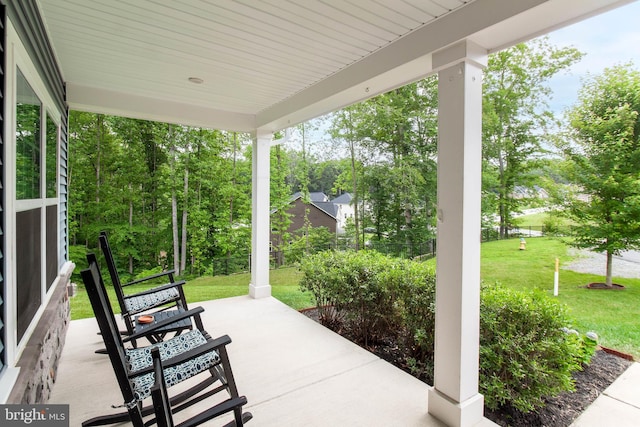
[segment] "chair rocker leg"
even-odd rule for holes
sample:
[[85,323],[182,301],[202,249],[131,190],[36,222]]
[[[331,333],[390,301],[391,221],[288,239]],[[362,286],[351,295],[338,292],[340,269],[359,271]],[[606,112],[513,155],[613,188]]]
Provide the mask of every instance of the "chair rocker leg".
[[[189,389],[170,398],[170,403],[172,407],[181,404],[183,404],[173,410],[177,412],[190,406],[198,402],[204,398],[226,389],[226,386],[220,386],[212,390],[185,403],[184,402],[200,393],[212,384],[219,380],[217,377],[211,377],[195,385]],[[90,427],[97,426],[120,423],[130,421],[130,417],[129,413],[124,411],[118,413],[110,414],[94,417],[82,423],[82,427]],[[141,412],[142,416],[147,416],[154,413],[154,406],[151,404],[141,408]]]
[[235,398],[231,398],[220,403],[184,422],[184,425],[188,426],[193,425],[199,425],[207,421],[226,413],[234,412],[234,420],[224,425],[230,427],[234,426],[238,427],[243,426],[246,421],[252,419],[252,415],[250,412],[242,413],[242,406],[247,403],[246,397],[242,396]]
[[[249,412],[245,412],[243,413],[242,414],[242,425],[246,423],[253,418],[253,415]],[[233,420],[223,426],[224,427],[237,427],[238,423],[234,420]]]

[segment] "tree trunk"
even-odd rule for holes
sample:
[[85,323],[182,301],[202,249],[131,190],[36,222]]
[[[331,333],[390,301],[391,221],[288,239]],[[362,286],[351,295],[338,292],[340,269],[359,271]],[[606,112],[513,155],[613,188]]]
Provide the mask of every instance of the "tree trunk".
[[355,248],[356,251],[359,251],[360,247],[359,242],[359,229],[360,227],[359,214],[357,184],[355,152],[354,144],[353,140],[349,142],[350,147],[351,161],[352,183],[353,186],[354,198],[353,202],[354,208]]
[[503,239],[508,238],[508,231],[507,210],[506,206],[507,200],[507,192],[505,180],[505,168],[503,156],[501,150],[498,155],[499,169],[500,190],[499,195],[498,201],[499,215],[499,226],[500,238]]
[[179,243],[177,211],[177,202],[175,188],[172,191],[172,220],[173,242],[173,256],[174,260],[173,267],[177,274],[179,274],[179,266],[180,268],[179,259]]
[[[304,122],[301,126],[302,140],[302,156],[304,176],[303,179],[303,186],[302,191],[305,197],[305,198],[309,197],[309,168],[306,153],[306,148],[305,127]],[[310,230],[311,226],[309,218],[310,209],[307,205],[305,208],[303,221],[304,225],[305,249],[305,254],[310,254]]]
[[[96,205],[99,206],[100,204],[101,170],[101,152],[102,130],[103,117],[100,113],[97,116],[97,126],[96,131],[97,135],[96,142],[97,142],[95,172],[96,170]],[[98,209],[98,219],[100,219],[100,215],[99,213],[102,210]]]
[[611,251],[607,250],[606,273],[606,286],[610,288],[613,287],[612,276],[612,268],[613,254]]
[[188,201],[188,186],[189,174],[188,165],[185,166],[184,185],[184,198],[182,216],[182,226],[181,247],[181,251],[180,274],[186,270],[186,260],[187,256],[186,252],[187,242],[187,231]]
[[[133,224],[133,202],[132,197],[129,201],[129,225],[130,229],[132,228]],[[133,257],[130,253],[129,256],[129,274],[133,274]],[[133,192],[131,183],[129,183],[129,189],[131,195]]]
[[[173,268],[179,276],[180,272],[179,254],[178,214],[175,176],[176,150],[172,140],[170,151],[170,169],[172,185],[171,186],[172,225],[173,239]],[[170,125],[169,130],[169,138],[172,139],[172,128]]]
[[[235,131],[233,134],[233,151],[232,174],[232,188],[236,188],[236,174],[237,152],[237,134]],[[229,229],[233,231],[234,211],[234,195],[231,191],[229,202]],[[227,260],[230,260],[231,256],[231,252],[230,247],[227,251]],[[280,157],[278,153],[278,162],[280,162]],[[276,246],[280,248],[280,245]]]

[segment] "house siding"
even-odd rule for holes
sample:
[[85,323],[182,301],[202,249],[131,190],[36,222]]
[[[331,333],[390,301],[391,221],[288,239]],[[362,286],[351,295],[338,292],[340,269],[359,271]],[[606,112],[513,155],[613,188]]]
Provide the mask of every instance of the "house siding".
[[68,108],[60,110],[64,112],[64,116],[60,127],[59,170],[58,182],[59,206],[59,218],[58,232],[59,244],[58,269],[62,268],[68,257],[69,243],[68,220],[68,115]]
[[336,229],[336,220],[323,211],[312,205],[305,205],[301,199],[297,199],[294,203],[292,208],[287,211],[292,215],[292,222],[288,230],[291,233],[304,227],[305,210],[308,206],[309,210],[308,218],[310,223],[313,227],[327,227],[331,233],[335,233]]

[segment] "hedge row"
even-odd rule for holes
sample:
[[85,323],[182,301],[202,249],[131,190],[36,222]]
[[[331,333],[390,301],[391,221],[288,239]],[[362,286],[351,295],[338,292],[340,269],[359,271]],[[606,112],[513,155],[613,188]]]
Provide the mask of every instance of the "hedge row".
[[[433,384],[435,312],[435,269],[425,263],[389,257],[373,251],[348,252],[326,251],[307,257],[300,265],[303,275],[300,285],[301,289],[312,293],[319,309],[320,321],[329,328],[345,332],[356,341],[365,345],[392,337],[402,344],[409,365],[416,375]],[[481,288],[480,325],[480,391],[484,396],[486,406],[493,409],[508,405],[526,413],[544,405],[544,398],[573,388],[572,373],[588,362],[596,344],[581,335],[566,333],[569,321],[565,307],[540,292],[526,293],[514,291],[496,284]]]

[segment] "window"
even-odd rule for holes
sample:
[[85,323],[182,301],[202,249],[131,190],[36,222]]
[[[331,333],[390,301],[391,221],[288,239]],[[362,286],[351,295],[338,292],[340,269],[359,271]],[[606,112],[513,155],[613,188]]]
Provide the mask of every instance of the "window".
[[20,200],[40,198],[41,156],[40,128],[41,118],[41,102],[19,69],[17,73],[16,131],[16,199]]
[[15,125],[16,135],[16,195],[15,232],[16,264],[15,268],[16,280],[16,305],[18,341],[24,336],[42,303],[46,293],[57,278],[58,270],[58,189],[59,127],[54,118],[48,111],[48,104],[43,102],[36,91],[40,86],[32,86],[27,79],[28,74],[16,67],[16,112]]

